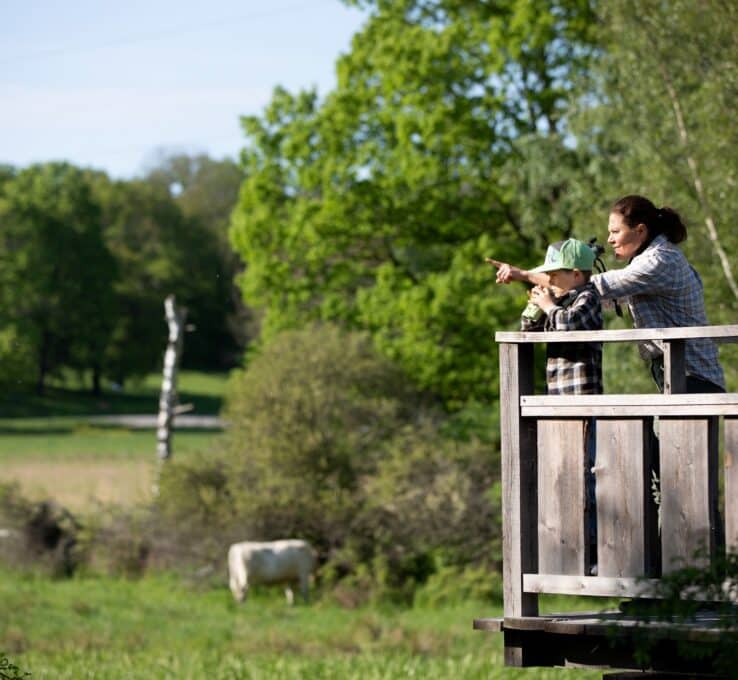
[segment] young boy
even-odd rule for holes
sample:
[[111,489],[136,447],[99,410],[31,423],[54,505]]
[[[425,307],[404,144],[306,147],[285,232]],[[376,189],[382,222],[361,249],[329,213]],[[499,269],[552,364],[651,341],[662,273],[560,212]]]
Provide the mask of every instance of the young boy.
[[[530,292],[530,303],[521,319],[521,330],[527,331],[542,330],[546,331],[601,330],[603,325],[600,296],[593,284],[589,282],[596,257],[595,253],[590,246],[576,239],[569,239],[549,246],[544,264],[532,271],[536,273],[547,273],[549,278],[549,287],[536,286]],[[548,394],[602,394],[602,343],[580,343],[548,343],[547,350],[546,381]]]
[[[544,264],[531,271],[549,274],[549,287],[537,286],[530,291],[530,303],[521,317],[521,330],[567,331],[574,330],[601,330],[603,325],[600,296],[590,279],[596,256],[591,246],[575,239],[569,239],[549,246]],[[547,350],[546,381],[548,394],[602,394],[602,343],[548,343]],[[596,507],[595,480],[592,472],[595,462],[595,420],[591,418],[586,421],[584,438],[587,461],[585,476],[589,541],[588,559],[591,574],[596,575]]]

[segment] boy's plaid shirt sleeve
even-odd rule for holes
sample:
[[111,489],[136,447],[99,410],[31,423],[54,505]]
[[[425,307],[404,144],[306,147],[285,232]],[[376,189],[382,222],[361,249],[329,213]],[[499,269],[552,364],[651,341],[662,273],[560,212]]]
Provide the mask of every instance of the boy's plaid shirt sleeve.
[[[572,291],[560,301],[549,311],[545,327],[549,331],[602,330],[602,317],[600,297],[594,287],[590,283],[585,289],[578,291]],[[565,306],[568,297],[575,298],[569,306]]]
[[[546,377],[548,394],[602,394],[602,345],[598,342],[573,342],[571,343],[548,343],[547,350]],[[558,301],[556,306],[549,311],[546,321],[546,331],[602,330],[602,319],[600,295],[591,283],[583,288],[571,292]]]

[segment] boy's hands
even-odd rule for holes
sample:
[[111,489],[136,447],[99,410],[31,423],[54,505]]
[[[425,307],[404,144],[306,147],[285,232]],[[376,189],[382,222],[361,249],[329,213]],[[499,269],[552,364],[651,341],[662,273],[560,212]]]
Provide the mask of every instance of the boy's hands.
[[546,313],[548,313],[555,305],[553,296],[551,292],[547,287],[539,286],[535,286],[530,292],[529,296],[531,301]]

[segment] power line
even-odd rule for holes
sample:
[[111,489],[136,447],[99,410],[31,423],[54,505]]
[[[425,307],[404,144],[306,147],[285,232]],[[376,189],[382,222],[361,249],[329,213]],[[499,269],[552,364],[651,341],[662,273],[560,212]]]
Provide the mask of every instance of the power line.
[[209,23],[201,23],[196,26],[186,27],[174,30],[148,34],[132,35],[105,43],[95,45],[77,46],[54,48],[14,56],[0,60],[0,65],[10,64],[25,61],[80,53],[146,42],[153,42],[192,33],[197,33],[224,26],[251,20],[267,18],[284,14],[288,12],[303,11],[314,8],[313,0],[310,5],[302,3],[283,7],[275,10],[260,12],[220,19]]

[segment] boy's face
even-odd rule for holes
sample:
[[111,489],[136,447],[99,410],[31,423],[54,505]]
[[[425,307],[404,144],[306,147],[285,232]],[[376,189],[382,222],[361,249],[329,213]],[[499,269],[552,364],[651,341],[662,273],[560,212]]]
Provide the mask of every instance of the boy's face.
[[556,297],[560,297],[570,290],[579,286],[583,282],[584,278],[582,274],[579,270],[566,270],[565,269],[548,272],[549,280],[549,285],[552,289]]

